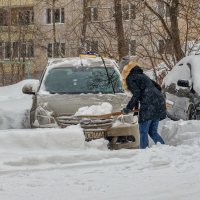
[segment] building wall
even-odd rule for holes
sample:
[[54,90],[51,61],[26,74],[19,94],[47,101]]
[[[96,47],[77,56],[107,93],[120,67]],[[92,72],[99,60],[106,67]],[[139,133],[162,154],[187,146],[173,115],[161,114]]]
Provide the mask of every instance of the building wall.
[[0,7],[4,7],[5,5],[5,7],[10,6],[21,6],[24,5],[22,6],[27,5],[33,5],[34,0],[0,0]]
[[[64,8],[64,22],[62,22],[60,10],[60,21],[55,24],[55,29],[51,19],[49,23],[47,23],[47,11],[53,9],[52,0],[47,0],[43,1],[39,0],[0,0],[0,10],[21,9],[32,8],[34,12],[34,23],[26,25],[18,25],[0,26],[0,41],[12,42],[21,41],[34,41],[34,57],[16,58],[11,58],[11,60],[25,60],[31,62],[31,72],[34,74],[39,74],[44,68],[47,63],[48,57],[48,49],[55,42],[60,44],[59,51],[59,56],[69,57],[72,56],[78,56],[81,44],[82,17],[83,13],[82,0],[57,0],[55,4],[55,10]],[[159,60],[156,56],[159,50],[159,40],[166,39],[162,36],[166,34],[162,27],[160,21],[153,16],[151,12],[140,5],[135,7],[134,0],[132,5],[128,4],[129,0],[122,0],[125,36],[126,37],[130,55],[139,54],[144,57],[148,53],[155,56],[155,59]],[[86,42],[82,50],[94,50],[98,46],[98,52],[115,58],[118,58],[117,47],[117,38],[115,30],[114,13],[113,2],[105,0],[88,0],[91,17],[87,25]],[[184,41],[185,33],[186,21],[180,18],[179,21],[179,26],[181,34],[181,40]],[[198,29],[190,29],[190,34],[193,39],[197,38],[198,33]],[[154,8],[158,9],[157,0],[152,0],[148,3],[155,6]],[[193,26],[198,24],[198,18],[195,23],[193,21]],[[155,49],[151,48],[153,43],[155,43]],[[167,14],[166,9],[163,10],[165,16]],[[65,52],[62,55],[63,47]],[[150,37],[150,32],[154,33]],[[192,13],[189,14],[194,18]]]

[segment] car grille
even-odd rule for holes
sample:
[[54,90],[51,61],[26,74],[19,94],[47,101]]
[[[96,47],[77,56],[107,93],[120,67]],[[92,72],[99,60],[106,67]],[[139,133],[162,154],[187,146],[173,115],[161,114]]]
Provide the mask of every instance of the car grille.
[[106,130],[112,127],[113,121],[114,120],[110,118],[108,119],[95,119],[85,118],[81,118],[77,116],[58,116],[57,119],[57,121],[60,127],[63,128],[67,127],[67,126],[80,124],[81,126],[84,130],[89,130],[98,129]]

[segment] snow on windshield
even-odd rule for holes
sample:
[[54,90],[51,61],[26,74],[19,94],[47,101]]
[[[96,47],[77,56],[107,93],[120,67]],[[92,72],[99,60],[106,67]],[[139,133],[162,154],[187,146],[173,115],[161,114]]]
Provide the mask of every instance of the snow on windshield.
[[[177,81],[180,80],[192,80],[194,89],[200,96],[200,56],[198,55],[191,55],[193,56],[188,56],[180,60],[163,80],[163,84],[165,84],[165,86],[169,86],[171,83],[175,83],[176,85],[176,89],[178,89],[181,87],[177,86]],[[190,65],[191,67],[191,72],[190,69]]]

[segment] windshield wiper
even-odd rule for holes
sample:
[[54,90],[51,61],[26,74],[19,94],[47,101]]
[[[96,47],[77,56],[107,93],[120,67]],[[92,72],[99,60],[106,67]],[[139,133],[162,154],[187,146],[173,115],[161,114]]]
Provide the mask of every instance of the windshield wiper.
[[[110,77],[108,72],[107,66],[106,67],[105,61],[101,55],[101,54],[99,54],[100,57],[104,65],[108,79],[108,85],[111,84],[113,92],[115,94],[115,89],[114,89],[114,86],[112,81],[112,76]],[[112,74],[113,75],[113,74]]]

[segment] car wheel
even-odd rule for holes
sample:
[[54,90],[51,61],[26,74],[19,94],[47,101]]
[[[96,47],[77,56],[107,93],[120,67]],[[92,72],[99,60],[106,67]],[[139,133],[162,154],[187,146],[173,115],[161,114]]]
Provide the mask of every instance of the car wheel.
[[195,106],[193,118],[195,120],[200,120],[200,108],[199,104],[196,108]]

